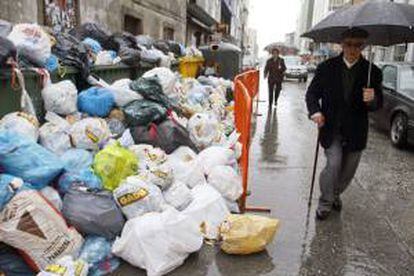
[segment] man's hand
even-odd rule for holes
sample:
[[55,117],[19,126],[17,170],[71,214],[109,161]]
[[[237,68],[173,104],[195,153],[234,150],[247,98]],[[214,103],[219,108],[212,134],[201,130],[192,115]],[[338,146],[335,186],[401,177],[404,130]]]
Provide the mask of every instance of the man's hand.
[[325,118],[323,114],[319,112],[314,114],[311,117],[312,121],[317,124],[318,128],[320,128],[324,126],[325,124]]
[[370,88],[364,88],[363,91],[363,101],[366,103],[372,102],[374,99],[375,98],[375,94],[374,89]]

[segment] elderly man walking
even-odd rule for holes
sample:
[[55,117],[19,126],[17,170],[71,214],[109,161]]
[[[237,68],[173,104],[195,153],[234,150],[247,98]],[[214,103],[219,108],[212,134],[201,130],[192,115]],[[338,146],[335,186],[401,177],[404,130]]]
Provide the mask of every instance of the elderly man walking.
[[271,107],[272,103],[276,106],[280,93],[282,89],[282,84],[284,76],[284,72],[286,71],[285,61],[279,56],[279,50],[275,48],[272,51],[272,56],[267,60],[264,71],[264,78],[268,78],[269,96],[269,107]]
[[319,127],[319,140],[325,151],[327,162],[325,167],[321,173],[319,181],[321,194],[316,214],[317,219],[322,220],[327,219],[332,210],[341,211],[342,207],[341,195],[346,189],[354,177],[360,161],[361,155],[367,144],[368,128],[368,112],[377,110],[382,107],[383,98],[382,93],[382,72],[373,64],[371,78],[371,88],[366,88],[368,81],[369,62],[361,54],[368,36],[367,32],[358,28],[351,28],[342,34],[342,46],[343,52],[337,57],[328,60],[319,65],[306,94],[306,102],[310,117]]

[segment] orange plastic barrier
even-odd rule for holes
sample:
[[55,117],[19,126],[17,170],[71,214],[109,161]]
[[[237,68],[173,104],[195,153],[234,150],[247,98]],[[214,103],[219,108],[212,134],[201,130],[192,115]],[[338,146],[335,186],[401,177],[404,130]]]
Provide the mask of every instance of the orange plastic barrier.
[[259,92],[259,88],[260,74],[259,70],[250,70],[236,76],[234,80],[239,80],[244,84],[248,91],[250,96],[252,99],[256,97],[257,96]]

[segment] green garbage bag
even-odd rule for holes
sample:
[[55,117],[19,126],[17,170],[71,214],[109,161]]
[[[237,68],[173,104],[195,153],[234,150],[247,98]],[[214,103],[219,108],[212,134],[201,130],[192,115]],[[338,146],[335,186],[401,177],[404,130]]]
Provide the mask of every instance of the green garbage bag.
[[104,188],[108,190],[112,191],[117,188],[122,180],[129,176],[137,174],[138,165],[138,161],[135,155],[130,151],[124,148],[119,144],[113,144],[107,146],[102,150],[95,155],[93,167],[95,173],[101,178]]

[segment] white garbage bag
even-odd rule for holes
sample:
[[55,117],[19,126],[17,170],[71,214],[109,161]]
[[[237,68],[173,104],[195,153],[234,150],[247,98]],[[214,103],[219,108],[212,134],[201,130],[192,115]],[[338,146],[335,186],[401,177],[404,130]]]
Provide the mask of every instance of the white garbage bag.
[[147,276],[159,276],[167,274],[184,263],[189,254],[200,250],[203,240],[198,227],[190,217],[184,215],[173,208],[169,208],[161,213],[148,213],[142,216],[127,221],[123,230],[121,237],[116,239],[112,248],[112,252],[132,265],[147,270]]
[[42,90],[42,97],[44,101],[45,110],[56,113],[62,115],[68,115],[77,111],[77,98],[78,92],[76,86],[69,80],[65,80],[54,84],[49,81],[46,85]]
[[128,148],[131,151],[135,154],[138,159],[140,163],[140,170],[144,171],[149,169],[150,166],[157,166],[163,164],[167,159],[167,155],[163,150],[159,148],[155,148],[151,145],[147,144],[139,144],[137,145],[133,145]]
[[18,50],[19,55],[23,55],[31,59],[40,65],[45,63],[47,59],[51,54],[51,44],[50,39],[46,32],[39,25],[35,24],[29,24],[25,23],[23,24],[18,24],[14,26],[11,32],[8,36],[8,39],[12,41]]
[[188,147],[182,146],[177,149],[172,153],[168,157],[167,163],[172,167],[174,178],[175,180],[180,181],[184,183],[191,189],[198,185],[202,185],[206,183],[206,180],[203,167],[197,159],[197,154],[193,150]]
[[230,213],[227,207],[224,199],[219,192],[215,190],[212,186],[208,185],[199,185],[192,189],[193,200],[187,208],[183,210],[183,214],[187,215],[194,219],[199,227],[201,227],[204,237],[208,239],[217,239],[218,237],[220,224],[223,222]]
[[110,138],[111,134],[109,129],[105,120],[100,118],[86,118],[77,122],[71,127],[70,134],[72,139],[73,145],[77,148],[93,150],[99,150],[99,144],[105,142]]
[[81,259],[74,260],[72,256],[64,256],[55,263],[47,266],[46,268],[37,274],[37,276],[87,276],[89,268],[87,263]]
[[193,115],[188,122],[187,129],[189,131],[190,137],[195,144],[201,149],[206,148],[210,146],[214,143],[219,141],[222,134],[220,130],[219,123],[215,115],[206,113],[198,113]]
[[144,78],[148,78],[156,76],[158,78],[163,89],[164,94],[169,95],[174,93],[175,84],[176,84],[178,78],[176,74],[172,72],[169,68],[162,67],[158,67],[153,69],[146,72],[142,77]]
[[207,148],[199,153],[197,157],[197,161],[202,165],[204,173],[208,175],[212,169],[216,166],[223,165],[227,165],[231,166],[237,163],[234,151],[230,149],[218,146],[213,146],[208,148]]
[[183,182],[179,181],[175,181],[169,188],[164,191],[163,190],[163,195],[166,202],[175,208],[180,211],[184,210],[192,201],[193,199],[191,192],[191,191]]
[[160,212],[164,209],[165,202],[160,189],[153,184],[148,183],[143,180],[137,176],[131,176],[122,181],[119,187],[113,191],[114,198],[116,202],[121,209],[125,216],[129,219],[136,217],[141,216],[146,213],[151,212]]
[[173,174],[173,170],[169,163],[164,163],[160,165],[150,165],[148,171],[148,179],[149,183],[155,184],[157,186],[162,190],[166,189],[172,184],[174,179]]
[[95,65],[111,65],[115,64],[115,60],[114,53],[113,51],[108,51],[104,50],[106,51],[100,51],[96,56]]
[[0,130],[8,130],[14,132],[32,140],[37,143],[39,136],[39,124],[37,119],[35,116],[22,112],[14,112],[6,115],[0,120]]
[[40,190],[40,192],[55,208],[57,210],[60,212],[61,212],[63,205],[62,200],[58,192],[53,188],[49,186],[47,186]]
[[31,265],[39,270],[46,268],[47,265],[52,264],[64,256],[77,256],[84,240],[81,235],[73,228],[68,227],[62,215],[57,211],[41,196],[39,192],[32,190],[18,192],[6,206],[0,214],[0,237],[1,241],[24,252]]
[[121,79],[114,82],[109,88],[114,97],[116,105],[119,107],[122,107],[133,101],[144,99],[141,95],[134,91],[130,89],[130,86],[129,86],[132,81],[129,79],[124,78],[126,79]]
[[207,179],[208,183],[221,193],[222,196],[229,200],[235,201],[241,196],[243,191],[242,182],[241,176],[235,171],[235,169],[229,166],[216,166],[211,169]]
[[72,147],[69,133],[71,127],[69,123],[65,120],[54,113],[48,112],[45,117],[47,121],[40,129],[40,144],[49,150],[61,156],[65,152]]

